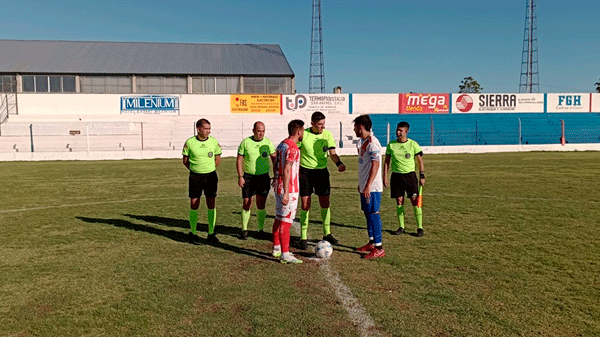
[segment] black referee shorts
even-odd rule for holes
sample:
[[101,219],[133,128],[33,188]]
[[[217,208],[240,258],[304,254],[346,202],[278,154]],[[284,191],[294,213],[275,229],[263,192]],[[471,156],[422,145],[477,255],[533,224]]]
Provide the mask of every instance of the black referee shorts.
[[329,173],[327,168],[319,169],[308,169],[300,166],[299,173],[299,180],[300,196],[310,196],[314,192],[318,196],[326,196],[330,195],[331,190],[330,185]]
[[260,175],[252,175],[245,172],[243,176],[245,183],[242,189],[242,198],[250,198],[254,195],[256,195],[264,197],[268,197],[269,191],[271,187],[270,181],[271,182],[269,174],[267,173]]
[[218,177],[216,171],[204,174],[201,174],[190,171],[189,180],[189,198],[200,198],[204,192],[205,197],[213,198],[217,196]]
[[408,173],[401,173],[393,172],[391,175],[390,186],[391,184],[391,198],[395,198],[404,197],[406,193],[409,199],[414,196],[418,196],[418,181],[415,171]]

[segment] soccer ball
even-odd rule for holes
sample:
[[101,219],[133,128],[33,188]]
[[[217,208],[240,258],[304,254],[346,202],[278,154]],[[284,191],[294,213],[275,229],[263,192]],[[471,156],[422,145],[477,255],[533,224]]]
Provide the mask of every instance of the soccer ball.
[[315,248],[315,253],[317,257],[322,259],[326,259],[330,258],[333,252],[333,250],[332,245],[327,241],[323,240],[318,242]]

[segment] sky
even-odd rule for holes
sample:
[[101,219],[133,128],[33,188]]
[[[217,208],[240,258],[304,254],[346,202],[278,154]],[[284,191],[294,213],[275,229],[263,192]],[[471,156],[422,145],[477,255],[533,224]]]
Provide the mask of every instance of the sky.
[[[471,75],[487,93],[519,92],[519,86],[527,0],[479,1],[452,1],[434,0],[422,1],[380,0],[360,1],[322,0],[322,8],[325,90],[332,93],[335,86],[341,86],[344,93],[399,93],[410,92],[437,93],[458,92],[461,79]],[[309,91],[309,77],[312,0],[245,0],[147,1],[1,0],[0,39],[149,42],[215,43],[240,44],[279,44],[296,76],[296,90],[301,94]],[[600,0],[538,0],[536,4],[540,93],[592,92],[600,78]]]

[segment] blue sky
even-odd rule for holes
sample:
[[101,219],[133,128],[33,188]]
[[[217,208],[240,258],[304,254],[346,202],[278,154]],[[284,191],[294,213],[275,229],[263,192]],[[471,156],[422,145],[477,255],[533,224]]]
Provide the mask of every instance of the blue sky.
[[[518,92],[525,17],[526,0],[482,1],[383,1],[322,0],[325,77],[326,92],[338,85],[347,93],[456,92],[461,79],[471,75],[481,84],[484,92]],[[0,22],[0,39],[171,42],[214,43],[263,43],[280,45],[296,75],[297,92],[308,92],[312,0],[281,0],[143,1],[82,1],[64,0],[26,1],[7,0],[2,3],[2,18]],[[540,92],[591,92],[600,78],[600,0],[547,0],[537,2],[537,14]]]

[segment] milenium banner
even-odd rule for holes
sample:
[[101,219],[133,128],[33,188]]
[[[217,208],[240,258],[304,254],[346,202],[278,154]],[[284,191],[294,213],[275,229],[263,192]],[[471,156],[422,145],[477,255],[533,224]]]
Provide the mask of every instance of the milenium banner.
[[161,95],[146,95],[142,96],[125,96],[121,97],[121,114],[133,113],[154,114],[179,114],[180,110],[180,104],[179,97],[175,96]]

